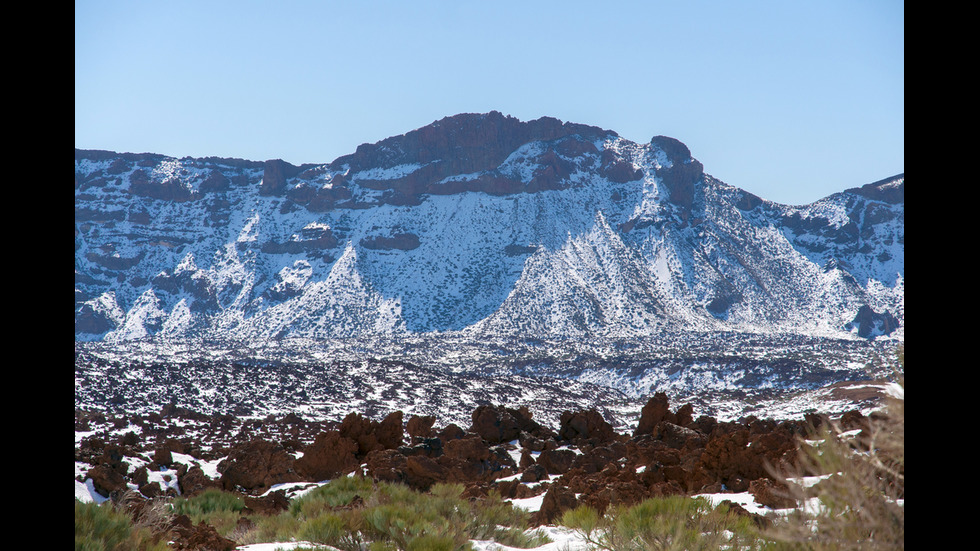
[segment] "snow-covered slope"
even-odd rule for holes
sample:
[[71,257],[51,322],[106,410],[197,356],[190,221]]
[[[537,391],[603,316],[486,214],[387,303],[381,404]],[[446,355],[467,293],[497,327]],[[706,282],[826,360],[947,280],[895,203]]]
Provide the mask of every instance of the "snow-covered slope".
[[75,150],[75,341],[123,341],[145,338],[250,341],[292,337],[318,339],[456,332],[473,337],[529,335],[540,338],[645,337],[681,330],[804,334],[844,338],[887,335],[904,339],[904,176],[836,194],[810,205],[790,206],[768,202],[707,175],[682,143],[658,135],[646,144],[633,143],[605,130],[548,119],[524,122],[495,113],[452,116],[411,132],[357,148],[356,152],[326,164],[295,167],[281,161],[256,162],[213,158],[199,159]]

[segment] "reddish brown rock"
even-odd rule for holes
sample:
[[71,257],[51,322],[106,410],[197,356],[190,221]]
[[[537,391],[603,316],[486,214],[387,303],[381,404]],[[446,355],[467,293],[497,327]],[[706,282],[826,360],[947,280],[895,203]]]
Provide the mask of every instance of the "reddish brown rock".
[[750,482],[748,490],[754,497],[757,502],[765,506],[775,509],[783,509],[796,506],[795,500],[790,497],[790,494],[786,487],[768,478],[760,478]]
[[575,508],[579,504],[574,492],[566,487],[561,485],[554,484],[549,487],[542,500],[541,508],[532,517],[532,523],[536,525],[553,524],[566,511]]
[[367,418],[356,412],[349,413],[342,422],[338,430],[340,435],[357,443],[358,447],[357,457],[364,457],[369,453],[376,450],[394,449],[404,444],[404,432],[402,422],[403,414],[399,411],[395,411],[386,416],[380,423]]
[[559,437],[565,440],[574,441],[579,439],[592,440],[600,442],[607,442],[617,437],[611,425],[604,419],[598,411],[591,409],[572,413],[567,411],[562,413],[560,417],[560,424]]
[[405,482],[406,477],[405,472],[408,458],[396,450],[375,450],[367,454],[364,460],[367,475],[376,480],[386,482]]
[[243,499],[247,512],[251,512],[263,515],[273,515],[281,513],[289,508],[290,503],[283,490],[279,490],[260,497],[246,495]]
[[359,465],[356,455],[358,451],[358,444],[354,441],[341,435],[339,431],[334,430],[322,433],[316,437],[315,441],[304,450],[303,456],[296,460],[296,470],[305,480],[316,481],[327,480],[354,471]]
[[536,482],[548,479],[548,471],[542,465],[536,464],[531,464],[523,470],[520,480],[523,482]]
[[578,455],[574,451],[567,449],[557,449],[553,450],[546,450],[540,453],[536,461],[538,465],[542,466],[550,474],[554,474],[558,475],[563,474],[570,470]]
[[584,504],[588,505],[598,511],[603,512],[610,506],[630,506],[638,504],[649,497],[649,491],[644,485],[637,481],[623,481],[611,480],[590,493],[580,496],[579,501]]
[[471,416],[472,423],[469,431],[477,434],[484,440],[491,444],[506,442],[518,439],[521,432],[522,421],[529,421],[530,417],[523,418],[524,411],[489,405],[481,405],[476,408]]
[[173,520],[171,530],[172,539],[169,545],[170,549],[181,551],[232,551],[237,547],[235,542],[220,535],[215,528],[203,521],[195,526],[187,515],[180,515]]
[[265,162],[262,183],[259,190],[259,194],[263,196],[276,196],[283,195],[286,190],[287,179],[298,174],[301,170],[287,162],[280,159],[273,159]]
[[443,455],[454,460],[465,462],[482,461],[490,459],[491,454],[490,449],[481,438],[474,436],[473,437],[451,440],[444,443]]
[[210,488],[221,488],[221,482],[210,478],[206,474],[199,466],[192,466],[184,474],[178,477],[178,486],[182,495],[187,496],[191,496]]
[[434,459],[424,456],[411,456],[406,459],[405,465],[403,471],[403,480],[408,486],[421,491],[426,491],[434,484],[442,482],[450,482],[449,468],[445,465]]
[[457,425],[453,423],[451,423],[437,433],[439,439],[445,442],[455,439],[463,438],[465,435],[465,431]]
[[171,466],[173,462],[172,454],[170,450],[165,448],[158,448],[154,453],[151,458],[151,462],[159,466]]
[[123,491],[127,488],[125,477],[118,471],[105,464],[99,464],[88,470],[87,476],[92,480],[94,488],[98,493],[104,497],[108,497],[115,492]]
[[844,413],[841,417],[839,423],[842,430],[855,430],[859,429],[863,430],[867,428],[869,424],[866,417],[858,410],[851,410]]
[[694,410],[692,404],[686,404],[677,409],[675,416],[676,418],[675,423],[680,426],[684,427],[688,427],[694,422],[693,415]]
[[241,488],[247,491],[266,489],[277,483],[294,482],[301,480],[295,471],[295,458],[282,445],[262,440],[253,440],[234,449],[218,466],[218,470],[221,474],[221,484],[227,490]]
[[706,472],[710,473],[719,481],[726,484],[730,478],[755,479],[759,471],[751,462],[751,456],[748,451],[749,433],[747,429],[742,428],[730,432],[716,431],[709,439],[701,456],[699,464]]
[[573,461],[572,468],[581,470],[586,473],[592,473],[602,471],[611,463],[626,457],[629,449],[628,445],[618,442],[611,442],[607,444],[588,449],[581,454],[576,456]]
[[527,449],[522,449],[520,458],[518,463],[518,467],[522,470],[536,463],[535,459],[531,452]]
[[665,393],[661,392],[657,392],[654,396],[649,399],[642,409],[638,425],[634,432],[634,437],[652,433],[656,426],[663,421],[675,422],[676,418],[669,410],[669,400]]
[[406,425],[406,431],[412,439],[430,438],[430,437],[434,436],[433,426],[435,421],[435,416],[419,416],[415,415],[410,418]]
[[664,442],[671,448],[677,449],[688,448],[703,448],[706,442],[706,438],[700,433],[696,431],[667,421],[663,421],[656,426],[652,433],[653,437]]

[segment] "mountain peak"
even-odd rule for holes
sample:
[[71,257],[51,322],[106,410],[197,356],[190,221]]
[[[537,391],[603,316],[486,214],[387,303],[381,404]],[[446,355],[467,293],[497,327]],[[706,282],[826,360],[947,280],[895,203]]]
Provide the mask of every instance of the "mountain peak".
[[[525,122],[496,111],[482,114],[460,114],[441,119],[421,128],[371,144],[362,144],[352,154],[341,157],[329,164],[329,171],[335,175],[330,194],[337,195],[339,190],[346,190],[343,197],[353,197],[355,187],[383,192],[380,201],[395,204],[419,204],[423,195],[445,195],[476,191],[499,195],[562,189],[579,184],[573,181],[573,176],[585,164],[599,175],[617,182],[633,181],[643,176],[625,152],[605,146],[620,139],[615,132],[592,126],[564,122],[548,116]],[[280,193],[288,193],[288,186],[280,185]]]
[[590,141],[617,136],[614,132],[582,124],[566,123],[549,116],[526,122],[497,111],[486,113],[464,113],[446,117],[417,129],[370,144],[361,144],[353,154],[340,157],[330,165],[334,168],[347,167],[354,172],[374,168],[413,164],[446,163],[451,167],[448,172],[459,174],[485,171],[497,168],[516,148],[533,141],[551,141],[574,135]]
[[866,198],[893,204],[904,203],[904,173],[897,175],[874,182],[860,187],[847,190],[849,192],[855,193]]

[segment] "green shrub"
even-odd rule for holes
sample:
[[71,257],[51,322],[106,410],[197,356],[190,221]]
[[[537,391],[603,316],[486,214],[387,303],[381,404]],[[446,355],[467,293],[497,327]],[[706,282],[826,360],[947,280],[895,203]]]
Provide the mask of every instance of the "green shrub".
[[430,545],[440,549],[467,549],[469,545],[469,538],[465,532],[464,521],[452,512],[447,515],[439,514],[436,510],[440,504],[425,503],[415,499],[415,503],[404,502],[384,504],[369,508],[363,511],[366,533],[371,540],[391,541],[400,549],[422,549],[421,545]]
[[633,506],[615,506],[602,515],[586,505],[565,512],[560,523],[578,532],[592,548],[621,551],[635,550],[686,551],[729,549],[733,551],[763,549],[764,542],[751,519],[730,513],[726,507],[712,508],[710,502],[703,498],[691,498],[683,496],[671,496],[649,499]]
[[177,497],[173,503],[174,514],[184,514],[190,517],[195,523],[217,512],[241,512],[245,507],[242,498],[235,494],[218,489],[212,488],[190,497]]
[[238,495],[215,488],[211,488],[189,497],[178,497],[173,502],[173,512],[177,515],[187,515],[195,525],[203,522],[213,526],[221,535],[228,536],[235,529],[245,507],[243,499]]
[[358,497],[365,499],[375,491],[374,483],[370,479],[362,477],[342,477],[321,486],[294,500],[290,505],[290,512],[295,515],[302,516],[315,516],[318,511],[327,511],[337,507],[348,506]]
[[167,545],[146,528],[135,524],[129,515],[123,511],[118,510],[109,503],[99,505],[94,503],[82,503],[76,499],[75,504],[75,551],[162,551],[168,549]]
[[254,525],[251,530],[235,539],[239,545],[243,545],[281,541],[291,541],[302,530],[304,522],[293,515],[284,513],[279,515],[260,516],[252,518]]
[[[471,539],[490,539],[511,547],[535,547],[548,541],[543,536],[525,533],[528,521],[527,513],[513,507],[494,493],[484,499],[474,500],[463,497],[464,486],[460,484],[435,484],[426,492],[418,492],[402,484],[376,483],[358,476],[335,480],[295,500],[286,515],[296,522],[293,534],[298,534],[298,539],[329,545],[341,549],[397,549],[456,550],[469,549]],[[269,521],[261,521],[252,534],[257,538],[260,529],[270,531]]]
[[[810,488],[789,483],[792,496],[805,507],[799,509],[770,531],[776,541],[787,544],[785,548],[811,551],[834,550],[849,550],[904,549],[904,398],[888,399],[884,413],[867,418],[867,425],[860,435],[851,436],[833,423],[824,427],[816,441],[801,447],[800,465],[796,471],[776,473],[791,482],[805,475],[820,474],[827,477]],[[901,355],[902,375],[896,380],[904,395],[904,355]]]
[[304,523],[299,534],[299,539],[334,546],[336,546],[348,532],[348,527],[344,519],[337,515],[328,513],[313,518]]

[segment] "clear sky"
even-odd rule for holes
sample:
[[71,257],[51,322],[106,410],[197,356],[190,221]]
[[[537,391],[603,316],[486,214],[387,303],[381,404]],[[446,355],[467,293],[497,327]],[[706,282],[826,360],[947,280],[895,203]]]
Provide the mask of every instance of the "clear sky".
[[773,201],[799,205],[904,171],[904,2],[883,0],[767,1],[744,0],[608,1],[333,1],[173,0],[162,2],[119,0],[75,0],[75,148],[199,157],[212,156],[257,160],[282,159],[294,164],[327,163],[359,146],[401,134],[455,113],[499,111],[526,121],[545,116],[602,127],[639,143],[661,134],[681,139],[714,177]]

